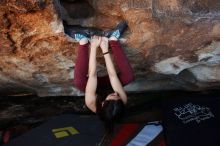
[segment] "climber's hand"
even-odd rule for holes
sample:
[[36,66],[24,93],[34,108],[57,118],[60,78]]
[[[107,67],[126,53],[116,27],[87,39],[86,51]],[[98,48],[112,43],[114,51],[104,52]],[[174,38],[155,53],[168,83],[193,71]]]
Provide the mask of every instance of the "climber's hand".
[[97,36],[92,36],[91,39],[91,49],[97,49],[100,45],[102,38],[103,37]]
[[100,46],[102,50],[103,53],[108,52],[109,45],[108,44],[108,38],[106,37],[102,37],[102,38]]

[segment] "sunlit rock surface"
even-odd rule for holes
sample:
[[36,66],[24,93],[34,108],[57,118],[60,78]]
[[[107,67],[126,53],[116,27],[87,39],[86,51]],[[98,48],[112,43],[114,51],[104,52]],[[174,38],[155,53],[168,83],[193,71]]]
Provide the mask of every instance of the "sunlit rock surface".
[[[0,92],[3,93],[13,94],[23,92],[32,92],[42,96],[77,95],[83,95],[74,86],[73,81],[72,83],[75,63],[77,43],[71,38],[64,34],[63,24],[63,20],[72,25],[80,25],[84,27],[93,27],[105,30],[113,28],[116,24],[122,20],[127,20],[129,27],[121,39],[123,45],[134,70],[136,80],[124,88],[129,91],[168,90],[172,89],[189,90],[217,89],[220,88],[220,0],[194,0],[190,1],[178,0],[103,0],[16,0],[0,0]],[[106,74],[103,59],[99,51],[98,58],[99,66],[98,64],[99,74]]]

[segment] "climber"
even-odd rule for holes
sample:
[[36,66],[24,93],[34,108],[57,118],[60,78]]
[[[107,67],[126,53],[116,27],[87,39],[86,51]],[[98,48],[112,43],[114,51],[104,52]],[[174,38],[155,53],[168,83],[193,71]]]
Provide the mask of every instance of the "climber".
[[[121,35],[127,27],[127,23],[123,21],[117,25],[115,29],[108,31],[104,32],[104,37],[98,36],[90,36],[89,31],[77,30],[72,30],[68,29],[68,25],[65,29],[66,33],[72,37],[79,42],[79,46],[77,51],[77,55],[74,73],[74,83],[77,88],[85,93],[85,102],[88,108],[92,111],[96,113],[105,123],[107,127],[108,127],[116,121],[120,120],[123,116],[125,108],[127,101],[127,96],[124,89],[123,90],[123,85],[130,83],[134,78],[133,72],[128,60],[122,49],[120,44],[118,40]],[[97,77],[97,69],[96,54],[99,47],[101,48],[105,62],[107,70],[108,75],[101,77]],[[119,74],[117,74],[111,57],[111,51],[119,70]],[[90,55],[89,52],[89,40],[90,42]],[[111,49],[112,50],[108,49],[110,44]]]

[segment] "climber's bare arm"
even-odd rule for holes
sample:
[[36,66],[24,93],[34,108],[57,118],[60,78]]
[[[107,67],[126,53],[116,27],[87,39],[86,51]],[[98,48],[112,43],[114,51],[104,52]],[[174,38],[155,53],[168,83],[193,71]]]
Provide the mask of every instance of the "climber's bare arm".
[[[127,96],[121,83],[117,75],[112,59],[109,53],[108,53],[104,55],[104,59],[105,59],[106,66],[110,81],[112,87],[115,92],[117,92],[122,99],[124,103],[127,103]],[[108,43],[108,38],[104,37],[103,36],[100,46],[101,48],[103,53],[105,53],[109,51],[108,48],[109,48]]]
[[96,112],[96,105],[95,107],[96,101],[96,96],[97,80],[97,73],[96,68],[97,64],[96,59],[97,48],[99,47],[101,41],[101,37],[100,37],[95,36],[91,38],[91,47],[89,61],[89,66],[88,79],[86,87],[85,96],[85,102],[88,108],[94,112]]

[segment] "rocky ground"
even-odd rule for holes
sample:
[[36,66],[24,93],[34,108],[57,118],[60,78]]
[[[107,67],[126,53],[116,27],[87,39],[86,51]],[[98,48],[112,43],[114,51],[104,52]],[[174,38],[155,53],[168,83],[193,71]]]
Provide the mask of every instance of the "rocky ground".
[[[66,97],[68,96],[58,97],[38,97],[35,95],[28,95],[24,96],[1,96],[0,99],[0,126],[1,128],[6,127],[9,125],[13,125],[15,123],[27,124],[31,124],[38,123],[44,121],[48,118],[57,115],[65,113],[71,113],[88,114],[92,114],[86,106],[85,107],[84,101],[84,97],[82,96],[72,96]],[[143,101],[147,101],[151,99],[153,97],[147,97],[146,95],[142,94],[131,94],[129,98],[129,103],[128,107],[132,107],[136,105],[136,106]],[[141,97],[145,97],[143,98],[141,100]]]

